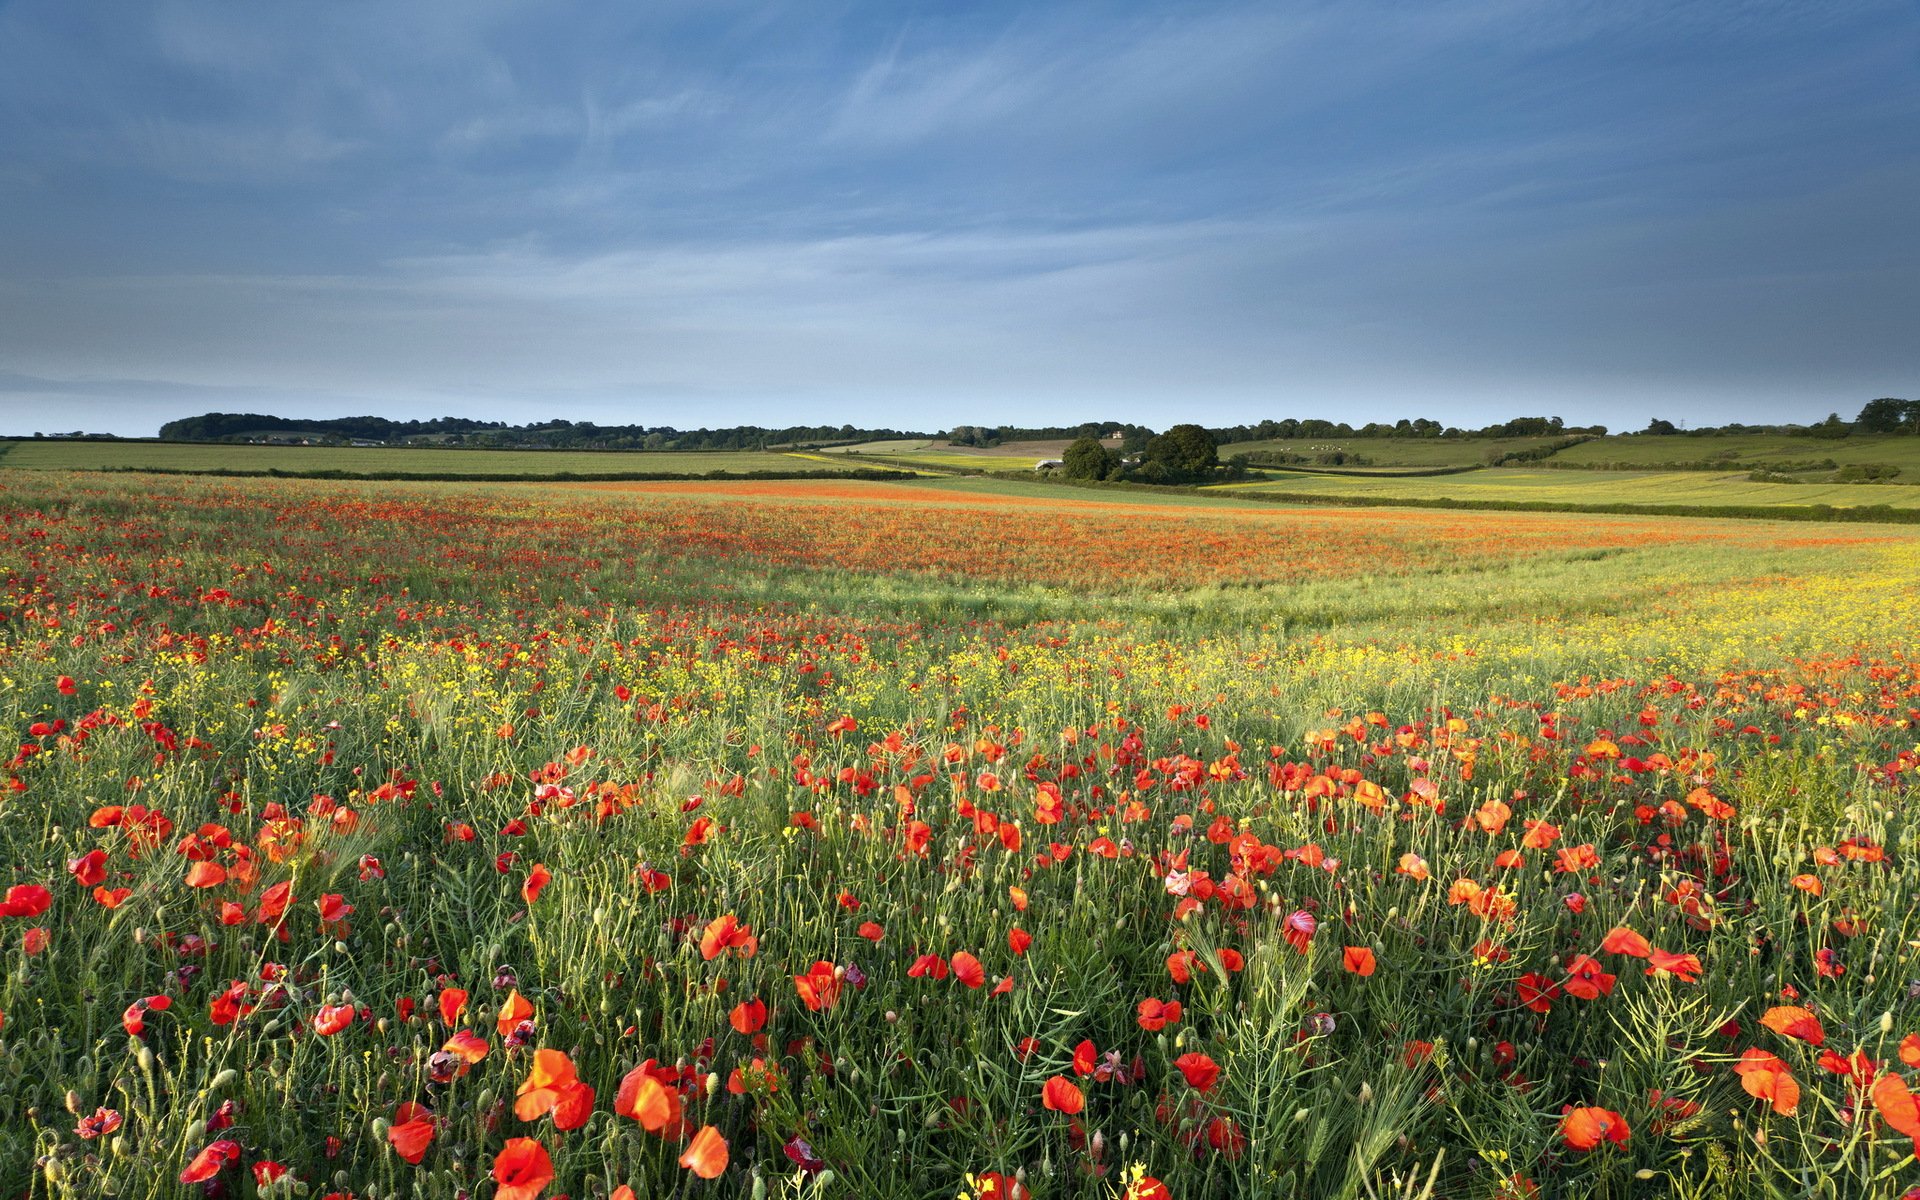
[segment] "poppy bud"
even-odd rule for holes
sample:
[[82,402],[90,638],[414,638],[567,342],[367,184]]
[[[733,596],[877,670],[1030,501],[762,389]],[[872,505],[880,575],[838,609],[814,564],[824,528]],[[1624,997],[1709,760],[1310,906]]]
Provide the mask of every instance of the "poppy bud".
[[369,1126],[373,1141],[377,1144],[387,1139],[389,1123],[385,1118],[375,1118]]
[[705,1089],[709,1098],[716,1096],[721,1086],[721,1079],[718,1072],[710,1072],[707,1076],[705,1083]]
[[820,1172],[816,1179],[817,1187],[823,1191],[838,1178],[836,1174],[832,1169],[827,1169]]
[[1310,1109],[1303,1107],[1295,1111],[1293,1118],[1293,1123],[1298,1124],[1303,1123],[1310,1114]]
[[1373,1096],[1373,1091],[1369,1083],[1363,1082],[1359,1090],[1357,1098],[1358,1103],[1363,1106],[1368,1105],[1372,1102]]
[[1656,1173],[1652,1169],[1642,1168],[1635,1172],[1635,1178],[1642,1181],[1650,1180],[1654,1178]]
[[210,1090],[215,1091],[221,1090],[237,1081],[240,1073],[234,1068],[226,1068],[216,1075],[210,1086]]
[[1882,1036],[1888,1035],[1892,1032],[1894,1024],[1893,1016],[1890,1010],[1883,1012],[1880,1017],[1879,1024]]
[[889,1024],[897,1024],[899,1017],[896,1011],[892,1010],[887,1010],[884,1014],[885,1021]]
[[81,1101],[79,1095],[74,1090],[69,1090],[65,1093],[64,1104],[67,1112],[76,1115],[80,1113]]
[[753,1200],[765,1200],[767,1194],[765,1181],[763,1177],[756,1175],[753,1180],[751,1196]]
[[337,953],[343,954],[347,952],[348,948],[346,942],[337,939],[333,944],[333,950]]

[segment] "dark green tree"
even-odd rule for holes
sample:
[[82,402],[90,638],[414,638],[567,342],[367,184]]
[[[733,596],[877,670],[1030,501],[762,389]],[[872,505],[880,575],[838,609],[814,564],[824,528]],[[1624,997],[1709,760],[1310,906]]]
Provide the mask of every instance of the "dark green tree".
[[1868,401],[1858,416],[1854,425],[1859,432],[1884,434],[1909,432],[1920,433],[1920,402],[1888,397]]
[[1192,424],[1178,424],[1148,442],[1145,452],[1146,463],[1159,463],[1171,477],[1192,478],[1211,473],[1218,465],[1217,445],[1213,436],[1203,427]]
[[1117,459],[1094,437],[1082,437],[1071,444],[1063,454],[1063,470],[1066,478],[1097,480],[1106,478],[1117,464]]

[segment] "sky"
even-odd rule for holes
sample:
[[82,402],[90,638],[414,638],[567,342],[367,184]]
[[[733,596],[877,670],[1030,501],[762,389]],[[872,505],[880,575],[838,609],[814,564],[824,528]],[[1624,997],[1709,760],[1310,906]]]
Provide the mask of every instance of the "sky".
[[0,433],[83,430],[150,436],[164,420],[210,411],[698,426],[840,424],[934,431],[956,424],[1235,423],[1294,416],[1360,421],[1423,416],[1467,427],[1535,413],[1637,429],[1654,415],[1694,424],[1817,420],[1880,396],[1920,397],[1920,8],[1910,0],[1522,0],[1193,3],[637,0],[0,0]]

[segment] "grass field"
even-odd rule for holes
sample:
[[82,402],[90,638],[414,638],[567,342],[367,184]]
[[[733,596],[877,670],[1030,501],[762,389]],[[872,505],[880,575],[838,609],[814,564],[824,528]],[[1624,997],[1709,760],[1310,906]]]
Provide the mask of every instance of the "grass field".
[[189,478],[26,471],[0,489],[0,695],[11,738],[0,784],[0,1175],[6,1194],[55,1200],[278,1196],[500,1200],[713,1197],[1209,1200],[1213,1198],[1896,1197],[1919,1182],[1920,834],[1909,814],[1920,758],[1920,529],[1764,521],[1276,506],[1218,495],[1083,492],[993,479],[527,484]]
[[1655,465],[1726,458],[1743,471],[1772,464],[1830,460],[1842,465],[1857,463],[1886,463],[1902,467],[1904,477],[1920,484],[1920,436],[1859,435],[1841,439],[1824,439],[1770,435],[1611,437],[1573,446],[1555,455],[1553,459],[1570,463],[1618,463]]
[[1920,476],[1914,484],[1761,483],[1749,481],[1746,474],[1697,471],[1654,472],[1574,471],[1543,468],[1495,468],[1453,475],[1403,478],[1316,475],[1300,473],[1275,474],[1261,481],[1222,485],[1210,490],[1225,492],[1270,492],[1328,497],[1378,497],[1408,500],[1454,499],[1563,504],[1625,504],[1713,506],[1810,506],[1854,507],[1880,504],[1903,509],[1920,507]]
[[1281,453],[1312,457],[1331,451],[1342,451],[1368,458],[1373,465],[1384,467],[1433,467],[1482,465],[1497,455],[1536,449],[1564,439],[1544,438],[1475,439],[1359,438],[1294,439],[1231,443],[1219,447],[1222,460],[1238,454]]
[[0,442],[0,468],[51,470],[154,469],[180,471],[231,470],[304,472],[315,471],[489,474],[626,473],[703,474],[713,472],[844,470],[847,464],[812,454],[741,452],[510,451],[409,448],[308,447],[65,440]]

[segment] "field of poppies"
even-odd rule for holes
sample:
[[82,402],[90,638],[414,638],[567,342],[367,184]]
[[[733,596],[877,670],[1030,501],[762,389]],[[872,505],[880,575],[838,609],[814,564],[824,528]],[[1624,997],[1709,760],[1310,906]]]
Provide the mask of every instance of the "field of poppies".
[[1171,1198],[1920,1196],[1920,840],[1905,809],[1920,773],[1920,531],[1902,527],[1234,505],[1230,499],[1059,498],[977,481],[583,485],[366,483],[47,473],[7,472],[0,499],[0,1085],[0,1197],[588,1200],[679,1197]]

